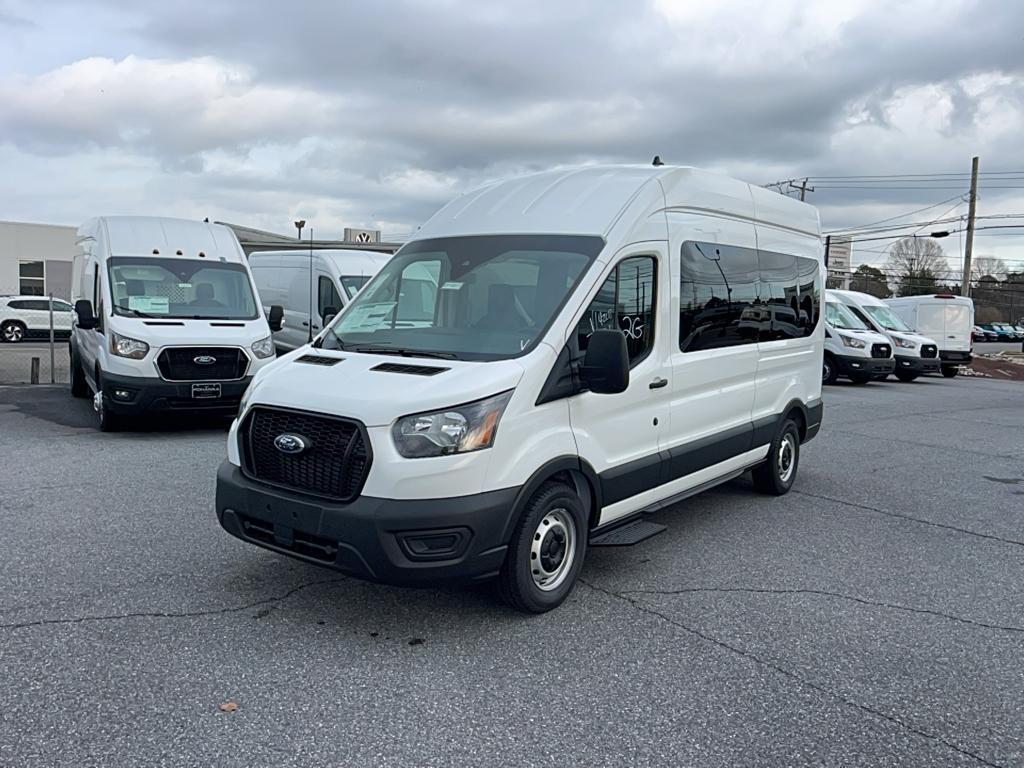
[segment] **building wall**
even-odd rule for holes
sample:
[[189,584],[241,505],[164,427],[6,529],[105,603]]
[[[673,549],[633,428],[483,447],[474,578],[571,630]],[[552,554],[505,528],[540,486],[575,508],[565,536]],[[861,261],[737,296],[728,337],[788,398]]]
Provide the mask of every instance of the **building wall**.
[[[0,221],[0,294],[18,294],[26,292],[44,295],[52,292],[54,296],[70,300],[71,276],[71,262],[75,251],[76,227]],[[41,275],[43,279],[33,279],[32,275]]]

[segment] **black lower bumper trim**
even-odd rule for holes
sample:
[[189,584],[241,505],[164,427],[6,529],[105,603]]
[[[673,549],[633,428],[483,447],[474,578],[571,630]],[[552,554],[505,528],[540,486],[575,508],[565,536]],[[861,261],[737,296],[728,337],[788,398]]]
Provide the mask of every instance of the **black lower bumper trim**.
[[862,376],[868,378],[880,375],[887,375],[893,373],[896,361],[892,358],[878,358],[847,356],[833,355],[839,375],[857,377]]
[[954,351],[940,350],[939,355],[940,359],[943,364],[968,364],[973,360],[971,352]]
[[246,478],[238,467],[225,460],[218,470],[216,500],[218,519],[225,530],[239,539],[362,579],[390,584],[411,585],[471,581],[495,576],[501,568],[511,533],[511,518],[518,491],[517,487],[462,497],[416,500],[395,500],[362,496],[348,504],[333,504],[268,487]]
[[216,397],[194,397],[192,382],[170,382],[154,377],[130,377],[107,373],[103,373],[102,378],[105,407],[117,415],[139,415],[160,412],[208,412],[232,416],[237,413],[241,398],[252,377],[235,381],[217,382],[196,382],[203,387],[213,384],[219,384],[220,395]]
[[897,355],[895,359],[896,361],[895,372],[906,372],[916,374],[921,374],[936,373],[940,372],[941,364],[939,358],[923,358]]

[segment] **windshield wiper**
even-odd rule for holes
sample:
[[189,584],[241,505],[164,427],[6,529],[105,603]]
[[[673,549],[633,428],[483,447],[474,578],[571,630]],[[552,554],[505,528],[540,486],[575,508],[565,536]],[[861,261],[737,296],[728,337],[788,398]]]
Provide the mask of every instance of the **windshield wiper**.
[[145,318],[156,318],[161,316],[159,316],[142,312],[136,309],[127,308],[122,306],[117,308],[120,310],[133,313],[135,316]]
[[440,359],[458,359],[457,355],[449,352],[429,351],[395,347],[375,346],[359,346],[357,347],[342,347],[345,349],[360,353],[371,353],[402,356],[405,357],[418,357]]

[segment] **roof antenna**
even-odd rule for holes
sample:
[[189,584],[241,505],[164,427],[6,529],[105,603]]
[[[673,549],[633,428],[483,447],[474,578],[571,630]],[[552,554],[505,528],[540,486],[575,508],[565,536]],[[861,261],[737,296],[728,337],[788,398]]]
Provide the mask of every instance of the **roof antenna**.
[[660,155],[656,155],[653,160],[652,165],[656,167],[664,166],[664,162],[661,160]]

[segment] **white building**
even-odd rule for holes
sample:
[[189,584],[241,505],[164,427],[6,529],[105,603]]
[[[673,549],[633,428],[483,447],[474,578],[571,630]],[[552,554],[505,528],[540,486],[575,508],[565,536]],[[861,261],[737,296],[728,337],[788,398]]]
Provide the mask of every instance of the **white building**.
[[0,221],[0,295],[46,295],[52,292],[53,296],[65,299],[70,299],[72,260],[75,251],[76,227]]

